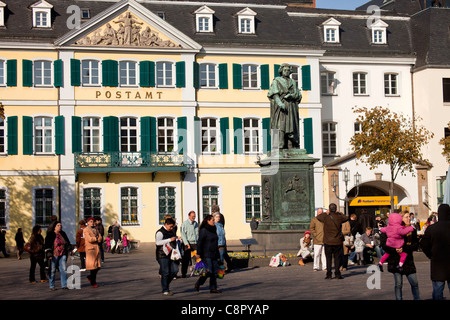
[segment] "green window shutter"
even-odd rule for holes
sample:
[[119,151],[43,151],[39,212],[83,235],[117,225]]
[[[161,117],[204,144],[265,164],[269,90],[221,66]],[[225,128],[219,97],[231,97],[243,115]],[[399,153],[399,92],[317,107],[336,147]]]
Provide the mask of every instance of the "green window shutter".
[[[151,68],[153,64],[153,78],[154,76],[154,62],[150,61],[141,61],[140,64],[140,86],[143,87],[152,87]],[[153,87],[154,85],[154,78],[153,80]]]
[[150,152],[153,153],[157,153],[158,148],[157,133],[157,119],[154,117],[149,117],[150,119]]
[[28,60],[22,60],[22,65],[23,71],[22,69],[23,82],[23,86],[26,87],[32,87],[33,83],[33,73],[32,68],[33,70],[33,65],[32,61]]
[[194,149],[196,154],[201,154],[202,150],[202,146],[201,125],[201,120],[199,117],[195,116],[194,117]]
[[229,66],[225,63],[221,64],[219,64],[219,88],[222,89],[228,89],[228,70],[227,66]]
[[306,118],[303,120],[304,134],[304,147],[306,150],[307,154],[313,154],[313,125],[312,118]]
[[301,67],[302,73],[302,89],[305,90],[311,90],[311,66],[309,65],[304,65]]
[[279,69],[281,65],[277,64],[275,64],[274,67],[274,78],[278,77],[279,75]]
[[233,89],[242,89],[242,66],[239,64],[233,64]]
[[18,153],[18,117],[16,116],[11,116],[7,118],[7,143],[8,141],[7,151],[8,155],[17,155]]
[[70,60],[71,72],[71,85],[74,86],[80,86],[81,84],[81,64],[80,60],[76,59],[72,59]]
[[81,152],[82,152],[82,132],[81,117],[73,116],[72,117],[72,153]]
[[55,119],[55,154],[60,155],[65,154],[65,127],[64,116],[56,116]]
[[109,116],[111,117],[105,117],[103,120],[103,136],[104,148],[104,152],[118,152],[119,150],[119,129],[118,118],[113,116]]
[[23,154],[26,155],[32,155],[33,153],[33,117],[23,116]]
[[261,75],[261,89],[264,90],[268,90],[270,86],[269,67],[269,65],[261,65],[260,69]]
[[17,60],[13,59],[11,60],[7,60],[7,86],[12,87],[18,86],[17,85]]
[[244,149],[243,146],[243,120],[240,118],[234,117],[233,120],[234,140],[234,154],[243,154]]
[[271,151],[271,139],[270,122],[270,118],[264,118],[262,119],[263,137],[263,153],[265,154],[269,151]]
[[178,117],[177,121],[178,141],[178,150],[179,154],[187,154],[187,117]]
[[229,124],[229,118],[220,118],[220,126],[221,138],[222,154],[229,154],[229,140],[228,136]]
[[199,70],[199,64],[197,62],[193,62],[193,84],[194,88],[198,89],[200,87]]
[[63,85],[63,63],[61,59],[59,59],[54,61],[54,86],[57,87],[62,87]]
[[179,61],[181,62],[176,62],[176,87],[179,88],[184,88],[185,86],[185,62],[183,61]]
[[141,152],[150,152],[150,117],[146,116],[147,117],[143,117],[140,119],[141,123]]
[[102,61],[102,85],[104,86],[117,87],[118,85],[118,62],[114,60],[106,60]]

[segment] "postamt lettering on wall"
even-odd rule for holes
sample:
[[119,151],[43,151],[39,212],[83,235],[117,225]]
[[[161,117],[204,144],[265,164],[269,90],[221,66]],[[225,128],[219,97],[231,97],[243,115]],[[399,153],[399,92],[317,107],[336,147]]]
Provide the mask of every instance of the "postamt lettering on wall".
[[101,91],[97,90],[95,93],[95,98],[98,99],[106,98],[107,99],[124,99],[147,100],[162,100],[162,92],[160,91],[152,92],[154,91],[143,91],[145,92],[137,91],[124,91],[120,90],[116,91]]

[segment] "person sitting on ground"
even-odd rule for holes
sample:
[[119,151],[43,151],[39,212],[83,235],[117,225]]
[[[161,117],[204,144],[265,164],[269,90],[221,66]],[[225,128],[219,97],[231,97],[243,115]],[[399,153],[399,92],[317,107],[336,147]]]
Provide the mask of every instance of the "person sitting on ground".
[[305,236],[300,239],[300,249],[296,255],[300,257],[299,264],[299,265],[304,266],[304,260],[313,256],[311,256],[313,246],[313,242],[311,239],[311,234],[309,230],[306,230],[304,235]]

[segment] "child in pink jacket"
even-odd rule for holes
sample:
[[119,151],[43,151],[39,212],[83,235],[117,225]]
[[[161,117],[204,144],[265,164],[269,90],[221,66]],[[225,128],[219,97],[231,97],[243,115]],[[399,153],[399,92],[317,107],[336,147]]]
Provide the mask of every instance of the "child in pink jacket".
[[[386,246],[397,249],[402,248],[404,244],[404,236],[413,231],[415,229],[411,226],[407,227],[401,225],[403,219],[401,215],[397,213],[393,213],[389,215],[389,225],[380,229],[380,232],[386,233],[387,237]],[[397,269],[401,272],[403,269],[403,265],[407,256],[406,252],[399,253],[400,257],[400,261]],[[386,261],[390,254],[385,253],[379,261],[379,265],[380,271],[383,271],[382,264]]]

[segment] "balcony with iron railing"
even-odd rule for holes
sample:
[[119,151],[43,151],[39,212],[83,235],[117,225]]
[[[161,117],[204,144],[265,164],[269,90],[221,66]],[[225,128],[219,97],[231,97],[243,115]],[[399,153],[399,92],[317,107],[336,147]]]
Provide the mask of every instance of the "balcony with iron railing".
[[80,173],[106,173],[108,178],[111,173],[118,172],[138,173],[139,172],[148,172],[153,174],[153,180],[156,172],[180,172],[183,176],[189,169],[192,164],[192,160],[185,155],[172,153],[133,152],[109,152],[87,153],[81,153],[79,152],[74,154],[74,165],[76,176]]

